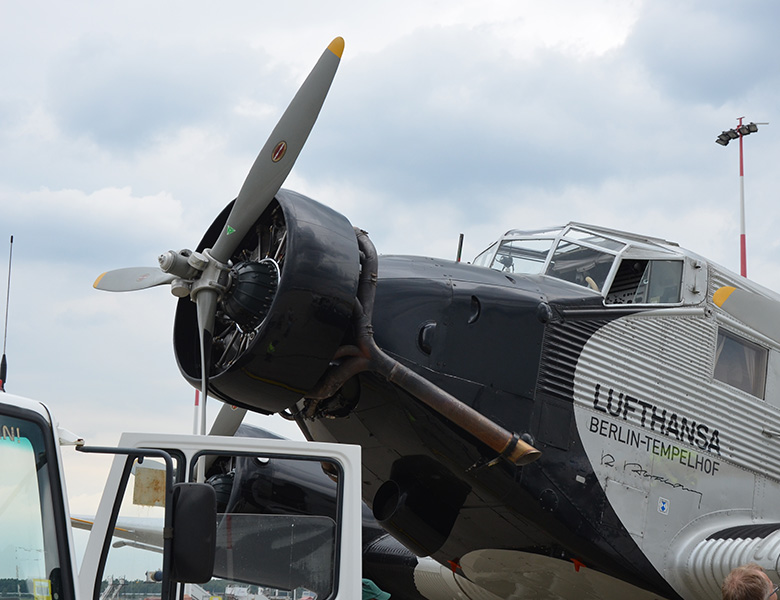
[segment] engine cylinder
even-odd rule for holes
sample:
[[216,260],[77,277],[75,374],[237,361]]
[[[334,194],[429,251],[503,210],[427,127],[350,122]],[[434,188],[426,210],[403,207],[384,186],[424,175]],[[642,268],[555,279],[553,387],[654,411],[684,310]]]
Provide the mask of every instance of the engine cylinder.
[[279,279],[278,268],[275,262],[270,259],[265,259],[259,262],[242,262],[231,269],[232,284],[227,294],[224,304],[225,312],[245,331],[253,329],[259,325],[267,315],[271,307]]

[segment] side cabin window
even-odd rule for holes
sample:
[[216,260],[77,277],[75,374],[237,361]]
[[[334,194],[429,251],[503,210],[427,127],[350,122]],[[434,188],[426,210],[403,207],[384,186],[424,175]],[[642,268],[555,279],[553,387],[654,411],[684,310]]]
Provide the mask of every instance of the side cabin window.
[[622,259],[608,294],[605,299],[605,304],[675,304],[681,302],[683,261],[677,260],[658,260]]
[[718,332],[715,359],[714,378],[717,380],[760,398],[764,398],[768,355],[768,350],[752,342],[733,333],[719,328]]

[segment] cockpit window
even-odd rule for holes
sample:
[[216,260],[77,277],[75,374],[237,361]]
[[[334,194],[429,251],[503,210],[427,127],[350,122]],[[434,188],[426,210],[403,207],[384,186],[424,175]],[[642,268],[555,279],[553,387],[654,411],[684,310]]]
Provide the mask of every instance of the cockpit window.
[[681,301],[683,262],[679,260],[655,260],[627,259],[622,260],[609,291],[605,299],[605,304],[675,304]]
[[[583,286],[598,292],[602,290],[605,282],[615,258],[613,254],[602,252],[594,248],[567,240],[563,238],[557,246],[545,274]],[[592,237],[589,242],[593,243]]]
[[553,241],[552,239],[520,239],[518,240],[506,240],[501,243],[492,261],[491,268],[502,271],[515,273],[534,274],[541,273]]
[[495,251],[498,242],[492,244],[485,250],[478,255],[472,262],[473,265],[485,267],[489,267]]
[[566,232],[565,236],[568,240],[585,242],[585,243],[609,250],[619,251],[626,245],[619,241],[595,235],[593,233],[586,231],[573,228]]

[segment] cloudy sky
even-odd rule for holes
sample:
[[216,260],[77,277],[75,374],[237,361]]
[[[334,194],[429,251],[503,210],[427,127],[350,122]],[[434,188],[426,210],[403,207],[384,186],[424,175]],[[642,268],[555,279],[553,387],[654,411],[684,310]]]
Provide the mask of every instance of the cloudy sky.
[[[175,299],[162,287],[135,294],[112,295],[92,290],[92,282],[103,270],[155,263],[161,251],[195,246],[214,217],[236,194],[257,153],[298,86],[333,37],[344,36],[346,51],[319,120],[286,185],[332,206],[370,234],[380,252],[454,257],[459,233],[465,233],[464,255],[472,257],[508,228],[541,228],[576,220],[668,238],[730,268],[738,270],[738,146],[716,146],[715,135],[745,120],[772,123],[745,140],[749,276],[780,292],[778,249],[780,124],[776,111],[780,90],[777,39],[780,5],[772,0],[548,0],[346,1],[122,2],[28,2],[0,3],[0,277],[5,291],[9,236],[15,236],[8,336],[9,391],[49,402],[64,426],[95,443],[116,443],[120,429],[191,432],[193,391],[178,374],[170,343]],[[73,509],[84,511],[102,483],[82,481],[90,467],[74,466]]]

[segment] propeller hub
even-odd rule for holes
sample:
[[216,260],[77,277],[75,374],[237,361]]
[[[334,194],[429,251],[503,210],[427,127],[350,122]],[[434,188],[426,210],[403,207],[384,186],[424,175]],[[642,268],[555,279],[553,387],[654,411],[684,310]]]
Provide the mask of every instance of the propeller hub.
[[200,291],[206,289],[215,291],[220,295],[224,293],[228,288],[230,284],[229,277],[230,270],[229,266],[218,261],[212,257],[208,249],[200,253],[194,252],[188,259],[189,264],[194,268],[202,271],[201,276],[194,280],[190,286],[191,290],[190,295],[193,300],[197,302],[197,297]]
[[186,248],[177,252],[171,250],[159,256],[158,261],[160,268],[163,272],[171,274],[183,279],[191,279],[199,272],[188,262],[192,252]]
[[279,281],[279,267],[274,260],[266,258],[258,262],[251,261],[239,263],[231,269],[231,286],[225,296],[223,303],[225,313],[245,332],[255,329],[264,319],[271,307]]

